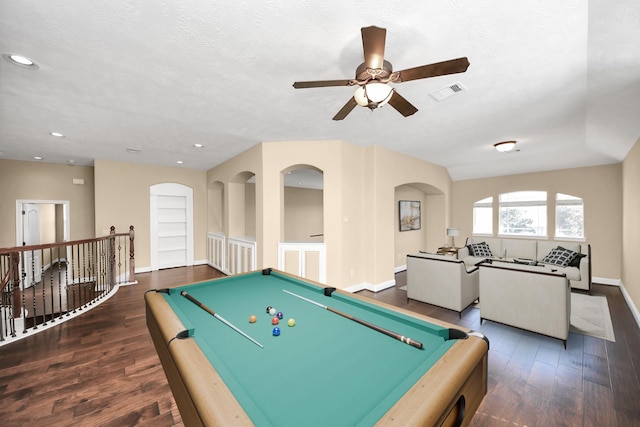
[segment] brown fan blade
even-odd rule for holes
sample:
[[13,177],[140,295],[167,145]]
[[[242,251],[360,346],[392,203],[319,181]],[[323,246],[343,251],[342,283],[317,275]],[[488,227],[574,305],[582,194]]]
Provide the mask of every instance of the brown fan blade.
[[412,115],[418,111],[418,109],[403,97],[395,90],[388,103],[404,116],[406,117]]
[[384,64],[384,56],[386,33],[386,29],[373,26],[361,28],[361,31],[363,44],[364,58],[364,63],[366,68],[377,69],[382,69]]
[[332,119],[336,121],[341,120],[342,120],[357,106],[357,102],[356,102],[355,98],[352,97]]
[[398,78],[394,81],[399,82],[403,82],[420,79],[438,76],[465,72],[469,65],[469,60],[465,57],[441,62],[398,71]]
[[293,87],[297,89],[304,88],[330,87],[337,86],[348,86],[352,85],[351,80],[333,80],[329,81],[314,81],[298,82],[294,82]]

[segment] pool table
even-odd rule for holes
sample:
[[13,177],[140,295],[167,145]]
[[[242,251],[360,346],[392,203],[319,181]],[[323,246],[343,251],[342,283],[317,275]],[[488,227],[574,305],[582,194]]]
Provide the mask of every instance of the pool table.
[[[464,330],[450,324],[272,269],[258,271],[165,289],[149,290],[145,295],[147,325],[185,425],[226,426],[235,425],[284,426],[468,425],[486,392],[488,340],[480,334]],[[266,309],[271,306],[284,315],[277,326]],[[376,330],[367,323],[410,338],[411,342]],[[228,324],[213,316],[212,311],[222,317]],[[295,319],[295,326],[287,326],[290,318]],[[279,327],[280,335],[274,335],[273,327]],[[196,305],[184,292],[202,305]],[[253,314],[257,321],[249,322]]]

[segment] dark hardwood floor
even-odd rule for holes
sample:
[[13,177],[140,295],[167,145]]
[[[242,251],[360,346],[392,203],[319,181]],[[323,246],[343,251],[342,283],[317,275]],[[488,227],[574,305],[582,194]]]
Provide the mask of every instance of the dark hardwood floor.
[[[0,347],[0,424],[4,426],[179,426],[183,424],[146,328],[143,295],[146,290],[208,279],[222,274],[207,266],[188,267],[137,275],[138,285],[122,287],[112,298],[79,317],[19,341]],[[376,294],[366,291],[360,293],[369,297],[480,331],[489,337],[491,344],[489,359],[489,391],[472,422],[472,426],[640,426],[640,332],[618,288],[595,284],[593,294],[607,295],[616,337],[615,343],[571,333],[565,351],[561,341],[487,321],[480,325],[477,308],[468,308],[459,319],[458,313],[414,301],[407,303],[406,293],[398,288],[405,282],[404,273],[396,275],[398,286]]]

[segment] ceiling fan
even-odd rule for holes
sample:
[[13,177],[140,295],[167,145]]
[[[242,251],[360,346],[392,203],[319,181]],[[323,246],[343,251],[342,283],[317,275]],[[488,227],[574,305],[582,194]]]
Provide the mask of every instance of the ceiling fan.
[[391,63],[384,59],[386,29],[373,26],[361,28],[364,56],[364,62],[357,67],[354,79],[296,82],[292,85],[295,89],[340,86],[358,86],[354,95],[333,118],[333,120],[342,120],[358,105],[372,109],[378,108],[388,103],[405,117],[413,114],[419,110],[386,83],[397,83],[450,74],[465,72],[470,64],[466,57],[416,67],[394,72]]

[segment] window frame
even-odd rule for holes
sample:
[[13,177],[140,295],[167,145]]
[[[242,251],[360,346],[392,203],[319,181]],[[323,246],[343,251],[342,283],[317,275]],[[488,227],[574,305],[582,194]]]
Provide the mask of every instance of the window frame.
[[[494,223],[493,219],[494,215],[493,196],[490,196],[479,200],[473,203],[472,222],[472,235],[479,236],[493,236],[494,232]],[[489,221],[489,232],[484,232],[476,231],[476,223],[477,225],[476,216],[476,208],[486,208],[490,209]]]
[[[539,190],[523,190],[511,192],[500,193],[498,197],[498,237],[509,237],[539,239],[548,239],[548,192]],[[524,234],[516,232],[504,232],[502,219],[503,213],[503,209],[510,208],[529,208],[537,210],[539,222],[533,228],[535,233],[530,233]],[[523,195],[526,193],[536,194],[542,196],[544,193],[544,200],[535,198],[520,200],[502,200],[511,197],[519,199],[515,196],[519,194]]]
[[[584,212],[584,199],[573,195],[559,192],[555,194],[554,221],[555,219],[554,240],[580,241],[586,241],[585,235]],[[562,236],[558,234],[559,226],[558,215],[561,207],[565,207],[568,206],[581,206],[581,214],[582,220],[580,225],[581,227],[581,235],[576,237],[574,236]],[[564,195],[569,199],[558,199]]]

